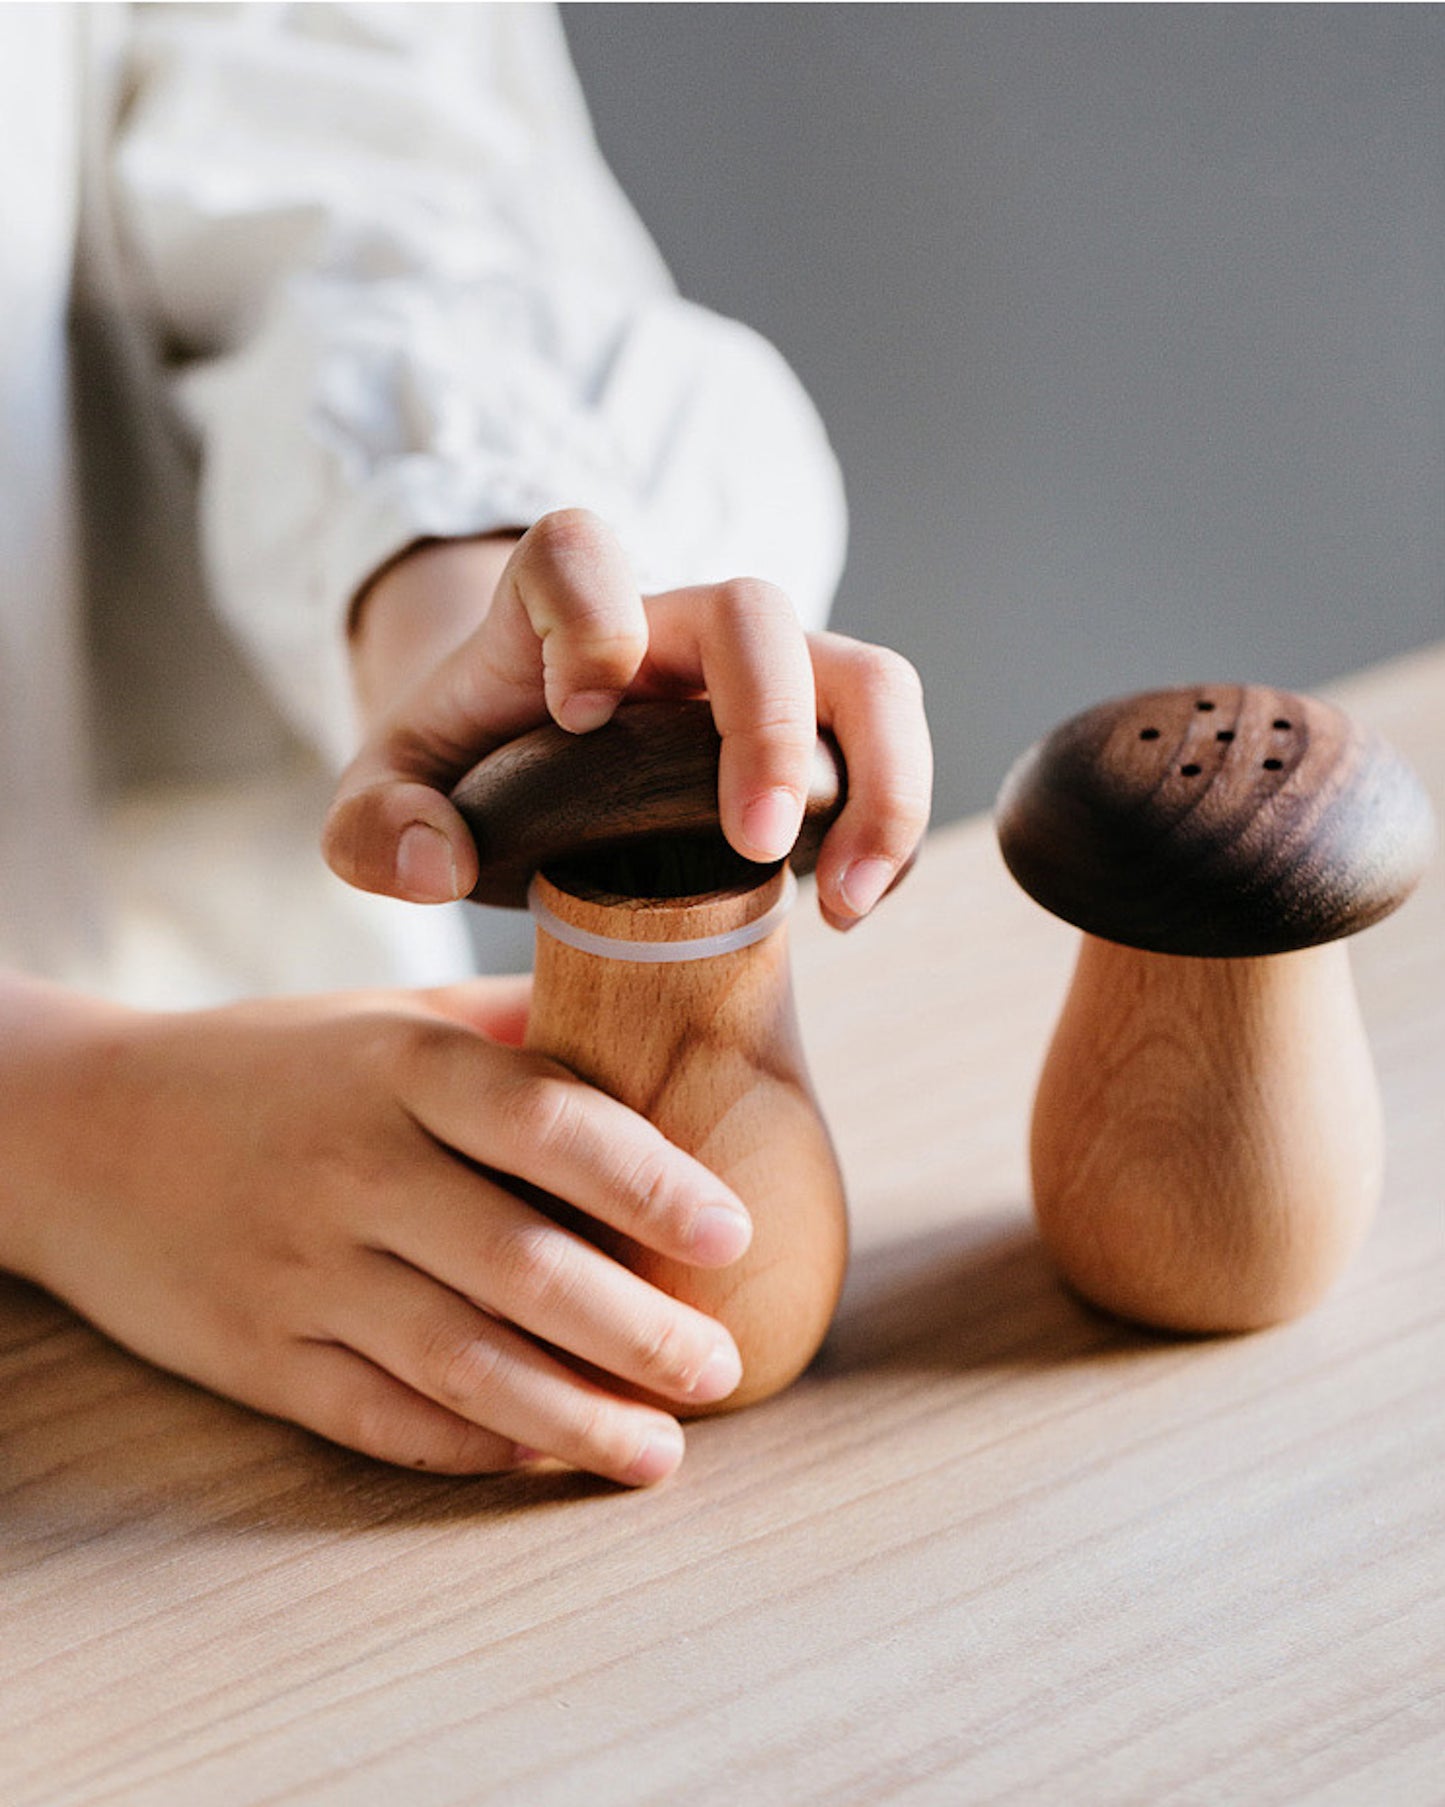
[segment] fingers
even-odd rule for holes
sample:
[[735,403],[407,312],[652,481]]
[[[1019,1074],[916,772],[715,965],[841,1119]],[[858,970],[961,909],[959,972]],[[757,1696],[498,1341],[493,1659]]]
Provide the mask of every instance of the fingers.
[[509,1054],[439,1022],[430,1034],[423,1028],[413,1035],[399,1096],[418,1123],[440,1142],[480,1164],[516,1176],[663,1255],[698,1266],[724,1266],[739,1258],[751,1240],[752,1224],[740,1199],[703,1165],[673,1145],[647,1120],[543,1057]]
[[334,871],[352,885],[418,902],[446,901],[469,893],[476,881],[476,856],[468,829],[445,795],[457,779],[494,748],[551,716],[577,733],[606,721],[642,663],[647,645],[647,618],[621,548],[607,526],[584,510],[562,510],[543,518],[516,544],[481,626],[451,652],[383,718],[341,778],[323,834],[323,853]]
[[[660,1291],[451,1152],[453,1148],[488,1167],[503,1166],[670,1254],[705,1263],[733,1259],[749,1239],[750,1224],[726,1188],[639,1117],[547,1061],[501,1049],[456,1020],[409,1019],[403,1056],[388,1055],[397,1097],[430,1138],[400,1198],[390,1187],[373,1197],[360,1260],[344,1287],[330,1289],[318,1333],[366,1360],[344,1372],[343,1404],[287,1410],[326,1434],[385,1458],[460,1472],[515,1463],[517,1444],[629,1484],[646,1484],[672,1472],[682,1457],[681,1432],[666,1412],[612,1395],[605,1376],[678,1404],[709,1405],[732,1393],[742,1374],[736,1345],[714,1320]],[[600,1386],[538,1344],[572,1357],[604,1379]],[[464,987],[435,998],[465,1014]],[[450,1419],[475,1427],[501,1441],[479,1443]],[[720,1210],[722,1236],[705,1215]],[[418,1418],[413,1395],[428,1406]]]
[[334,873],[356,888],[419,903],[445,902],[466,896],[477,882],[477,856],[469,829],[441,788],[403,776],[404,754],[396,747],[365,749],[343,775],[322,831],[322,854]]
[[648,599],[649,638],[643,681],[648,689],[666,692],[706,690],[722,741],[719,778],[719,802],[723,831],[736,851],[762,863],[785,857],[797,837],[807,793],[816,729],[814,677],[806,640],[787,597],[774,586],[749,578],[719,585],[679,590]]
[[849,928],[866,915],[910,865],[928,822],[933,764],[920,680],[914,668],[896,653],[831,634],[817,634],[810,639],[817,686],[819,723],[835,732],[848,770],[848,795],[844,809],[824,840],[816,869],[820,907],[834,927]]
[[[513,1328],[490,1317],[454,1293],[395,1258],[376,1253],[337,1305],[331,1333],[430,1409],[406,1419],[405,1433],[426,1424],[439,1444],[443,1427],[431,1413],[467,1428],[450,1432],[465,1459],[472,1452],[467,1431],[478,1437],[477,1451],[505,1451],[513,1464],[519,1449],[533,1449],[624,1484],[649,1484],[673,1472],[683,1457],[683,1434],[674,1419],[654,1408],[614,1397],[554,1359]],[[397,1446],[397,1426],[380,1398],[362,1403],[383,1413],[379,1423],[363,1418],[359,1427],[371,1441]]]
[[538,701],[561,726],[580,734],[608,720],[641,665],[647,649],[648,629],[642,601],[621,547],[606,525],[585,510],[562,510],[545,517],[523,537],[503,573],[489,616],[478,637],[487,670],[498,682],[485,695],[488,722],[496,724],[491,745],[497,746],[537,718]]
[[384,1245],[407,1263],[481,1309],[634,1386],[685,1405],[710,1405],[734,1392],[743,1370],[730,1335],[714,1320],[651,1285],[582,1238],[554,1222],[489,1179],[453,1163],[448,1171],[438,1174],[409,1210],[382,1225]]
[[332,1441],[385,1462],[447,1474],[478,1474],[516,1469],[530,1451],[519,1450],[515,1441],[483,1427],[424,1396],[352,1350],[334,1343],[308,1341],[294,1346],[295,1389],[287,1394],[281,1414]]
[[785,596],[770,585],[744,580],[709,588],[681,590],[649,599],[650,646],[641,681],[651,690],[706,690],[722,740],[718,801],[725,833],[736,850],[759,862],[783,857],[795,841],[807,795],[817,726],[830,727],[838,737],[848,771],[848,802],[824,843],[818,867],[820,906],[833,926],[847,928],[867,914],[910,864],[927,824],[932,786],[932,755],[918,674],[900,655],[834,634],[804,635]]
[[784,857],[795,841],[806,798],[818,722],[837,733],[849,770],[849,802],[823,845],[818,889],[824,914],[835,926],[848,927],[868,912],[910,862],[927,821],[933,770],[917,673],[897,655],[834,635],[805,637],[783,592],[752,578],[674,591],[641,602],[616,539],[601,522],[581,509],[548,515],[523,536],[505,567],[485,621],[383,721],[341,780],[322,839],[326,858],[339,875],[362,888],[429,903],[466,895],[476,882],[476,853],[465,825],[446,795],[456,779],[492,749],[550,715],[573,732],[589,731],[610,717],[623,694],[707,694],[720,735],[719,805],[724,834],[741,854],[761,863]]

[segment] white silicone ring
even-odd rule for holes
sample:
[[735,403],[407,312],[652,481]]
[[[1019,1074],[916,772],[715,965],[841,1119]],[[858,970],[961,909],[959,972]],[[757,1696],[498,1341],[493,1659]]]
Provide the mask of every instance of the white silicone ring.
[[674,963],[712,958],[752,946],[766,938],[782,923],[793,907],[797,892],[797,880],[788,868],[779,900],[763,915],[737,929],[705,937],[668,942],[641,941],[600,935],[570,924],[555,914],[541,898],[537,877],[532,880],[527,893],[527,906],[536,923],[556,940],[579,951],[605,958],[647,964]]

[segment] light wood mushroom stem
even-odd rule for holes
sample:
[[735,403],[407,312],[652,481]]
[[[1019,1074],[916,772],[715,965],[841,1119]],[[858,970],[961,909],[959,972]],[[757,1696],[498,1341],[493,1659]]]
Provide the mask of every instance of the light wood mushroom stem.
[[[756,944],[716,957],[647,965],[578,950],[538,927],[534,997],[527,1042],[648,1117],[669,1139],[697,1157],[736,1191],[753,1214],[754,1238],[742,1260],[720,1271],[689,1268],[590,1225],[587,1233],[649,1281],[719,1319],[732,1332],[744,1361],[741,1386],[717,1409],[730,1410],[778,1392],[807,1365],[828,1327],[841,1286],[848,1244],[844,1195],[833,1149],[809,1085],[794,1011],[785,922]],[[786,877],[781,871],[760,884],[695,899],[662,901],[578,896],[539,876],[539,900],[562,921],[593,934],[650,941],[681,941],[726,933],[754,921],[777,904]]]
[[1344,942],[1263,958],[1209,959],[1140,952],[1087,935],[1036,1093],[1031,1148],[1036,1211],[1043,1239],[1070,1283],[1091,1301],[1132,1320],[1184,1331],[1244,1331],[1292,1317],[1316,1302],[1348,1260],[1373,1216],[1382,1181],[1383,1145],[1378,1091]]

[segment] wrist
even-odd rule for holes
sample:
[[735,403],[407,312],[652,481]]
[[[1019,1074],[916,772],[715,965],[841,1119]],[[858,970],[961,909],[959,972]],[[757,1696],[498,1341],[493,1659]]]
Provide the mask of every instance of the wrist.
[[105,1077],[128,1027],[141,1019],[141,1013],[21,975],[0,972],[0,1268],[46,1285],[54,1285],[49,1251],[63,1235],[69,1212],[94,1185],[87,1169],[105,1165]]
[[354,684],[364,726],[370,727],[407,691],[478,627],[490,608],[497,585],[522,531],[518,529],[465,539],[419,541],[388,563],[362,588],[352,608],[348,629]]

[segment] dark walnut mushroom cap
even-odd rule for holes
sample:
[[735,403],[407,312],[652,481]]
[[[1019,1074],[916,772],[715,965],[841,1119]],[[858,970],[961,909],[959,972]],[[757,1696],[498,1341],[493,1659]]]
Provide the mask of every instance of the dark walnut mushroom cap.
[[1102,703],[1059,726],[1018,761],[1004,782],[995,811],[1004,861],[1020,885],[1046,909],[1099,938],[1150,951],[1193,956],[1261,956],[1301,949],[1352,934],[1391,913],[1413,889],[1429,859],[1435,836],[1431,806],[1417,775],[1383,739],[1323,702],[1260,686],[1217,685],[1159,690]]
[[[456,784],[451,797],[477,842],[480,873],[471,897],[479,903],[523,907],[530,878],[541,868],[595,854],[710,841],[725,852],[718,811],[719,737],[706,701],[626,703],[598,730],[575,736],[554,725],[543,726],[494,751]],[[846,799],[842,757],[830,737],[819,735],[803,823],[789,862],[799,874],[813,870],[821,841]]]

